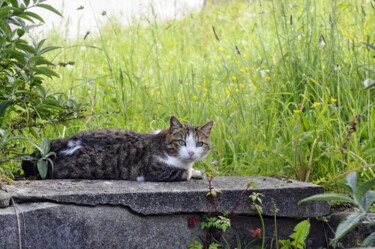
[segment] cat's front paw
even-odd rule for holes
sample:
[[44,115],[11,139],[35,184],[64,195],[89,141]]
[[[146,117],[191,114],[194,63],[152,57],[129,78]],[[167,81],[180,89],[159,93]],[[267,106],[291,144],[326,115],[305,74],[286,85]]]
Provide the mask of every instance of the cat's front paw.
[[193,168],[191,178],[194,179],[203,179],[203,175],[201,171],[197,170],[194,170]]

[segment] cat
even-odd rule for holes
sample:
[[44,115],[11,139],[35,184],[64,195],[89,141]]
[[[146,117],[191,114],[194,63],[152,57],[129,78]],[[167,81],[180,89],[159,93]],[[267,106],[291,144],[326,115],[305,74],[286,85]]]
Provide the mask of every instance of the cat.
[[[171,116],[169,128],[148,133],[142,133],[129,130],[113,129],[104,129],[83,131],[68,137],[51,141],[51,150],[57,154],[50,158],[53,162],[53,167],[49,167],[47,178],[60,179],[117,179],[141,181],[180,181],[203,178],[202,173],[198,170],[193,169],[194,162],[206,156],[210,150],[209,134],[213,125],[212,121],[199,126],[194,126],[181,123],[176,117]],[[37,167],[30,161],[23,161],[22,166],[26,176],[36,175]]]

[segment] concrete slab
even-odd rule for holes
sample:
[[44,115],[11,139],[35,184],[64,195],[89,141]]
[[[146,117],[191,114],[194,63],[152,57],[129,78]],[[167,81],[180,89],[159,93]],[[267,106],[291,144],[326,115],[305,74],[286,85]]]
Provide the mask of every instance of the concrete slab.
[[[12,184],[3,186],[7,193],[12,196],[17,203],[27,202],[46,201],[60,203],[95,206],[100,205],[118,205],[130,208],[133,212],[144,215],[153,215],[179,213],[206,213],[214,210],[206,196],[208,192],[208,180],[194,180],[183,182],[145,182],[123,181],[93,180],[44,180],[42,181],[16,181]],[[216,190],[221,190],[223,194],[217,194],[216,205],[219,210],[232,210],[236,206],[235,213],[242,214],[257,214],[249,208],[250,204],[248,197],[252,192],[261,193],[263,201],[262,205],[265,216],[273,216],[272,204],[275,203],[278,209],[277,217],[296,217],[301,218],[323,216],[329,213],[329,206],[327,202],[308,202],[298,205],[299,201],[312,195],[323,193],[323,188],[317,185],[295,181],[265,177],[218,177],[213,180],[212,185]],[[256,184],[256,189],[251,189],[243,193],[248,183]]]
[[[193,226],[188,226],[188,220],[194,218],[201,222],[204,218],[204,214],[139,215],[124,207],[103,205],[91,206],[83,206],[68,204],[60,204],[44,202],[36,203],[22,203],[6,208],[0,209],[0,248],[12,249],[21,248],[64,249],[107,248],[151,249],[155,248],[172,249],[184,249],[188,243],[195,240],[204,241],[211,236],[202,231],[198,223]],[[239,215],[232,218],[231,226],[224,235],[231,248],[247,248],[261,244],[261,238],[254,238],[249,230],[263,227],[258,216]],[[307,249],[313,249],[325,247],[324,232],[324,224],[311,218],[311,233],[307,240]],[[287,218],[277,218],[278,239],[287,239],[292,232],[294,227],[300,220]],[[265,226],[266,244],[266,248],[270,248],[275,243],[274,234],[274,222],[273,217],[264,217]]]
[[10,205],[10,201],[11,195],[4,191],[3,192],[0,188],[0,208],[2,208],[6,207]]

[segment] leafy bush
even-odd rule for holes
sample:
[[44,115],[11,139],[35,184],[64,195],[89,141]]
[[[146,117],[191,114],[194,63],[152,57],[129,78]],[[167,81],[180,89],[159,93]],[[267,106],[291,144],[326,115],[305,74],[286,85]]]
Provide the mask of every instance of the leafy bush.
[[[369,180],[357,185],[357,175],[355,171],[347,175],[346,181],[347,180],[346,186],[350,189],[350,197],[346,195],[337,193],[318,194],[307,198],[301,201],[300,203],[307,201],[334,201],[345,202],[353,204],[358,207],[359,211],[350,215],[339,224],[335,232],[335,237],[332,242],[334,244],[346,234],[358,226],[362,224],[369,224],[374,225],[374,221],[371,220],[368,216],[369,210],[375,200],[375,191],[370,191],[375,185],[375,179]],[[375,233],[371,233],[363,242],[363,246],[367,247],[374,245],[375,237]]]
[[[25,0],[21,1],[13,0],[0,0],[0,79],[1,83],[0,90],[0,154],[0,175],[12,176],[16,169],[11,167],[8,162],[14,159],[19,159],[23,157],[24,141],[33,146],[38,146],[24,135],[32,134],[37,140],[41,138],[41,129],[47,124],[66,120],[82,108],[81,104],[65,94],[59,93],[50,93],[45,85],[46,79],[59,76],[53,69],[55,65],[44,57],[45,53],[60,48],[56,46],[44,47],[45,40],[37,41],[31,37],[25,38],[28,31],[37,26],[36,22],[44,22],[43,18],[31,10],[35,8],[43,8],[61,15],[56,9],[45,3],[45,0]],[[44,171],[47,165],[43,159],[40,164]]]

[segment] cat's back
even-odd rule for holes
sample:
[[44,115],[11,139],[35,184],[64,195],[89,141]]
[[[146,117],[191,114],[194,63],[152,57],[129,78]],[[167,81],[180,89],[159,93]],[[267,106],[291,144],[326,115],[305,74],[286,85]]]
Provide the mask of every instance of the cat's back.
[[83,131],[66,138],[52,140],[50,149],[56,153],[56,155],[53,160],[55,169],[53,173],[54,178],[91,179],[128,179],[135,180],[142,170],[143,165],[147,165],[161,144],[158,140],[159,134],[143,133],[129,130],[115,129],[100,129],[98,130],[91,130]]
[[56,139],[51,141],[51,149],[54,151],[58,151],[64,148],[69,147],[76,147],[84,145],[91,146],[105,146],[119,144],[146,144],[150,143],[153,137],[151,133],[143,133],[130,130],[107,128],[102,129],[82,131],[68,137],[64,138]]

